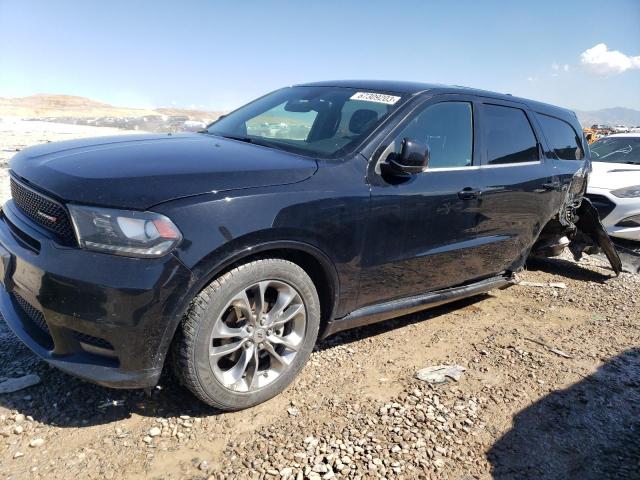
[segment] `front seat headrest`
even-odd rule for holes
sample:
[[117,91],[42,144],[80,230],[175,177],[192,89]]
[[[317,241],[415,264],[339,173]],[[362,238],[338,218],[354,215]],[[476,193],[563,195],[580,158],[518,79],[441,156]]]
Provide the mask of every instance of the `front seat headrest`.
[[373,110],[367,109],[359,109],[354,112],[351,117],[349,124],[349,129],[352,133],[356,134],[360,134],[367,130],[371,125],[371,124],[377,120],[378,116],[377,112]]

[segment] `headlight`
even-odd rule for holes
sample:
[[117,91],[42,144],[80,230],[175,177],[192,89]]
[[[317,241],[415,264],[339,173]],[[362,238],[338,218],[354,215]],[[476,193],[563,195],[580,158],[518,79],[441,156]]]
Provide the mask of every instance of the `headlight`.
[[637,186],[632,186],[619,189],[610,192],[617,197],[622,198],[629,198],[640,197],[640,185],[635,185]]
[[86,249],[126,256],[141,257],[160,257],[166,254],[176,246],[182,238],[180,231],[167,217],[153,212],[142,212],[73,205],[68,205],[80,246]]

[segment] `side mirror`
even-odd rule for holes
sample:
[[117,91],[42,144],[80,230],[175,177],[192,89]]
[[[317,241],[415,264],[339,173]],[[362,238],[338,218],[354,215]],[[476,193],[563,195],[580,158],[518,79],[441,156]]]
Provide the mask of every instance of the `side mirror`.
[[427,144],[409,138],[405,138],[402,143],[400,154],[394,154],[390,155],[387,161],[383,166],[388,173],[394,175],[406,176],[420,173],[424,171],[428,165],[429,161],[429,148]]

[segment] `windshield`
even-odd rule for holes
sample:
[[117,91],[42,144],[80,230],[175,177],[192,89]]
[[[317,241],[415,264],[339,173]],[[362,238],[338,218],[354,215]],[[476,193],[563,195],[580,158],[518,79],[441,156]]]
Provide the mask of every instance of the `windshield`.
[[640,165],[640,137],[606,137],[598,140],[590,145],[590,149],[592,161],[600,162],[621,163]]
[[333,158],[349,153],[377,127],[389,114],[400,106],[405,97],[395,94],[336,87],[303,87],[286,88],[276,91],[242,107],[210,125],[204,133],[230,138],[302,154],[317,156],[323,158]]

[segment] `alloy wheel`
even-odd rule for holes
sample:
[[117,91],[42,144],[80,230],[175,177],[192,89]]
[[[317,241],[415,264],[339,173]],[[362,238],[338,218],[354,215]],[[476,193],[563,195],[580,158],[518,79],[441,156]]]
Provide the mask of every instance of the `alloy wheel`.
[[307,322],[305,305],[299,293],[290,285],[282,281],[264,280],[253,284],[237,293],[229,302],[215,322],[209,342],[209,361],[216,379],[226,388],[235,392],[253,392],[270,384],[288,369],[303,343]]

